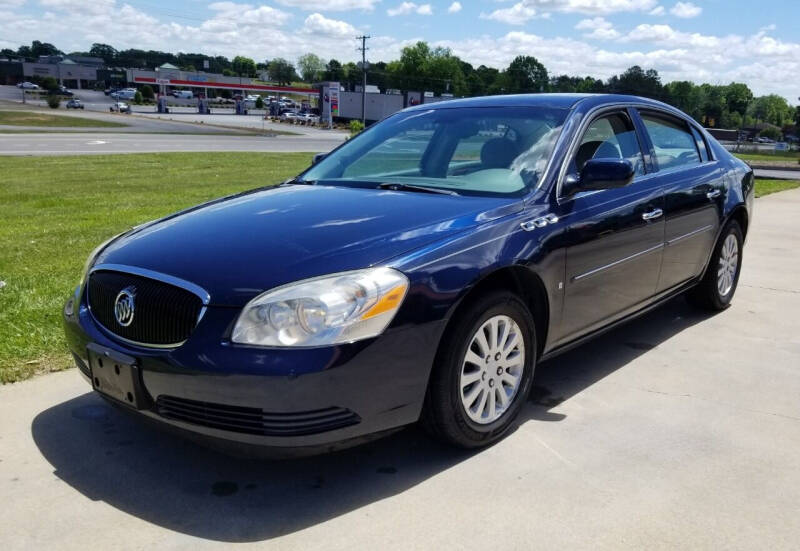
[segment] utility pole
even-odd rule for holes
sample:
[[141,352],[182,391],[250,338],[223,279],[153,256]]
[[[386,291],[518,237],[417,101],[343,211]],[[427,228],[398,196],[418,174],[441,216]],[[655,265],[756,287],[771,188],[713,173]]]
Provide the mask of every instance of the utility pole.
[[366,40],[372,37],[368,35],[363,35],[355,38],[361,41],[361,47],[356,49],[361,51],[362,57],[362,124],[365,125],[366,119],[366,96],[367,74],[366,52],[368,49],[366,46]]

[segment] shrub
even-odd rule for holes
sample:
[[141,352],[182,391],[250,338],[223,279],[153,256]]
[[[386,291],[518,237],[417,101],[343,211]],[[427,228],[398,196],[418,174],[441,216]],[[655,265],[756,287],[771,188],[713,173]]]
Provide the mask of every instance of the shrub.
[[760,131],[759,135],[763,137],[769,138],[774,140],[778,140],[781,136],[781,131],[777,128],[771,127],[767,127]]
[[351,136],[355,136],[365,129],[364,124],[359,120],[351,120],[349,124],[349,129]]
[[149,100],[154,100],[155,96],[154,92],[151,86],[149,85],[145,85],[141,87],[140,91],[143,98]]
[[138,89],[135,93],[133,100],[134,104],[138,105],[143,103],[143,99],[142,94]]
[[61,99],[58,95],[48,95],[47,99],[47,103],[50,108],[55,109],[59,108]]
[[58,81],[53,77],[48,76],[41,79],[41,86],[45,89],[49,91],[57,90],[59,86]]
[[262,109],[264,108],[264,104],[262,96],[259,95],[255,103],[255,108],[258,109]]

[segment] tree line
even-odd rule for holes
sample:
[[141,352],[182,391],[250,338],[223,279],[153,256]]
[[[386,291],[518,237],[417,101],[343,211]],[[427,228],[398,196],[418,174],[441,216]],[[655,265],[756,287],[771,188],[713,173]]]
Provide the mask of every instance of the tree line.
[[[755,96],[746,84],[734,82],[726,85],[698,84],[688,81],[675,81],[664,84],[656,70],[634,66],[606,80],[585,76],[552,75],[534,56],[519,55],[504,69],[473,65],[459,58],[449,48],[433,47],[421,41],[404,48],[396,61],[370,63],[367,68],[367,83],[376,86],[381,90],[422,91],[463,96],[550,92],[633,94],[658,100],[674,105],[707,126],[722,128],[761,128],[762,134],[777,138],[780,132],[793,132],[800,119],[800,107],[795,108],[779,95]],[[362,83],[362,68],[354,62],[342,63],[335,59],[325,60],[312,53],[301,56],[296,65],[281,57],[258,62],[248,57],[207,56],[197,53],[176,53],[136,49],[118,50],[107,44],[94,43],[88,52],[71,52],[65,55],[81,55],[102,58],[108,67],[154,68],[168,62],[186,71],[202,70],[231,76],[254,77],[265,74],[269,80],[285,86],[299,82],[338,81],[347,89],[353,90]],[[35,59],[39,56],[65,54],[47,42],[33,41],[31,46],[0,50],[2,56]]]

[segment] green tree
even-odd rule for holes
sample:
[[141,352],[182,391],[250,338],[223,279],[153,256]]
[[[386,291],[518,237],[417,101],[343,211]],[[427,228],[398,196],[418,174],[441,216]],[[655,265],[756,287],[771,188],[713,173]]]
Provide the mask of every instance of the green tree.
[[620,75],[614,76],[610,78],[607,84],[608,91],[612,93],[637,95],[654,99],[663,99],[665,94],[658,72],[653,69],[644,70],[639,66],[632,66]]
[[727,112],[726,93],[726,87],[704,84],[699,87],[703,95],[703,101],[702,110],[705,120],[701,122],[710,127],[722,127]]
[[52,91],[59,89],[59,83],[54,77],[48,76],[40,80],[41,85],[45,90]]
[[781,133],[780,129],[774,126],[768,126],[764,128],[759,132],[759,136],[769,138],[775,140],[779,140],[781,137]]
[[264,103],[263,99],[261,95],[259,95],[256,100],[255,102],[255,106],[253,106],[257,109],[263,109],[264,107]]
[[342,66],[343,78],[342,76],[341,82],[345,85],[348,90],[354,90],[356,85],[361,83],[362,79],[362,72],[354,62],[348,62]]
[[61,99],[60,96],[53,94],[47,96],[47,102],[48,106],[52,109],[56,109],[59,108]]
[[344,74],[343,68],[341,63],[335,59],[331,59],[327,64],[323,77],[324,80],[328,81],[339,82],[343,80]]
[[117,50],[108,44],[98,43],[93,43],[88,53],[91,56],[102,58],[107,65],[113,65],[117,54]]
[[323,75],[326,68],[325,62],[318,56],[312,53],[307,53],[307,54],[300,56],[297,63],[298,68],[303,81],[311,83],[319,80]]
[[250,58],[242,56],[235,56],[232,61],[232,69],[239,77],[256,77],[256,65],[254,60]]
[[64,53],[50,43],[44,43],[37,40],[32,42],[31,49],[31,56],[34,57],[45,56],[49,56],[62,54]]
[[543,92],[547,90],[549,82],[547,70],[534,56],[517,56],[511,63],[505,72],[505,80],[508,93],[530,93]]
[[[439,47],[431,49],[426,42],[420,41],[413,45],[403,48],[400,59],[387,64],[385,70],[388,74],[386,81],[386,86],[403,90],[429,91],[440,94],[447,92],[462,96],[469,91],[463,70],[463,62],[448,49]],[[477,82],[473,79],[473,88]]]
[[294,81],[299,80],[293,65],[285,59],[281,58],[275,58],[268,64],[268,72],[271,80],[275,81],[280,85],[289,85]]
[[748,113],[755,118],[756,122],[766,122],[774,125],[778,127],[782,127],[792,121],[794,114],[794,110],[783,97],[773,94],[756,98],[752,103]]
[[746,84],[732,82],[725,87],[725,95],[728,111],[732,113],[736,112],[741,115],[745,115],[748,105],[753,101],[754,97],[752,92]]
[[33,55],[29,46],[20,46],[17,50],[17,56],[29,60],[33,58]]
[[147,100],[154,100],[155,96],[153,88],[149,85],[145,84],[147,85],[142,86],[140,90],[142,97]]

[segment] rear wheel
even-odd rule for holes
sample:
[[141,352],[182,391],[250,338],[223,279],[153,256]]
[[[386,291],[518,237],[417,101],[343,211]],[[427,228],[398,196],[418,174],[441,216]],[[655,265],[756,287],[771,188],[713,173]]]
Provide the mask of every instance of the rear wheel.
[[737,287],[741,269],[742,257],[743,234],[738,222],[732,220],[724,228],[716,245],[704,278],[687,296],[692,303],[702,308],[713,311],[720,311],[729,307]]
[[423,424],[433,435],[450,443],[467,448],[485,446],[498,440],[508,431],[523,405],[530,391],[536,357],[536,344],[533,318],[524,303],[514,293],[496,292],[481,298],[460,311],[442,341],[430,382],[423,414]]

